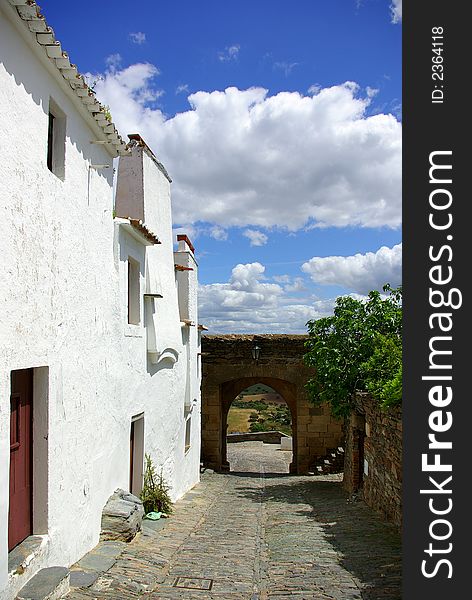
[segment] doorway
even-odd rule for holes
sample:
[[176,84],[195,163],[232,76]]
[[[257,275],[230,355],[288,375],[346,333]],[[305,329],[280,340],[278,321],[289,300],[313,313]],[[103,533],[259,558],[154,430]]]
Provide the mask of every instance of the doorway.
[[142,413],[133,417],[132,416],[130,431],[130,459],[129,482],[129,491],[138,498],[142,490],[143,484],[144,445],[144,414]]
[[11,371],[10,450],[9,503],[8,549],[11,550],[33,533],[33,496],[32,492],[33,484],[33,369]]

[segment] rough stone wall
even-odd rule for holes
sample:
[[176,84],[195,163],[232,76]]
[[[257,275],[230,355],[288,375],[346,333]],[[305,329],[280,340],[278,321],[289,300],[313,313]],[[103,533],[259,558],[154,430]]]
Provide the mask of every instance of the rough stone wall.
[[252,360],[251,350],[255,341],[261,349],[259,364],[266,364],[269,360],[282,364],[302,364],[302,357],[305,352],[304,345],[308,336],[304,335],[271,334],[255,335],[249,335],[230,334],[226,335],[204,335],[203,339],[206,347],[205,364],[218,364],[236,362],[246,362],[248,358]]
[[[307,472],[316,457],[325,455],[327,450],[340,444],[342,436],[342,424],[331,416],[328,407],[315,407],[309,402],[305,387],[307,380],[314,374],[303,362],[304,346],[307,336],[299,335],[268,334],[264,335],[206,335],[202,337],[202,362],[203,368],[202,391],[202,460],[206,466],[220,470],[229,468],[226,458],[226,432],[227,414],[232,402],[238,394],[249,386],[258,383],[269,385],[284,397],[292,413],[293,441],[293,462],[290,471],[300,473]],[[261,349],[258,363],[252,358],[252,349],[255,341]]]
[[365,426],[364,416],[354,412],[350,416],[345,423],[345,444],[343,485],[348,493],[353,493],[358,491],[362,484],[361,469],[363,469],[363,441]]
[[349,493],[361,490],[363,499],[369,506],[383,515],[385,519],[400,527],[402,522],[402,412],[400,407],[382,410],[377,401],[362,393],[357,399],[357,408],[346,424],[346,436],[344,486]]

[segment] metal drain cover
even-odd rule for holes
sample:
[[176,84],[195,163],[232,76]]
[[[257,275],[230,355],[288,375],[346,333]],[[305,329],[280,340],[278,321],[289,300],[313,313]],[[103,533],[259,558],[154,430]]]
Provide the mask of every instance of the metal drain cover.
[[174,581],[173,587],[191,589],[207,591],[211,590],[213,582],[213,579],[207,579],[195,577],[179,577]]

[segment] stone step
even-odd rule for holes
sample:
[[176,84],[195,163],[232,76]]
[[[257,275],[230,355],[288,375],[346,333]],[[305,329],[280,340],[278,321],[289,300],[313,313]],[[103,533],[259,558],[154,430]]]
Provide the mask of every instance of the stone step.
[[16,597],[16,600],[58,600],[69,592],[69,569],[57,566],[42,569],[32,577],[20,591]]
[[318,457],[313,463],[310,470],[318,474],[324,474],[339,473],[343,471],[344,465],[344,448],[340,446],[336,448],[328,448],[325,456]]

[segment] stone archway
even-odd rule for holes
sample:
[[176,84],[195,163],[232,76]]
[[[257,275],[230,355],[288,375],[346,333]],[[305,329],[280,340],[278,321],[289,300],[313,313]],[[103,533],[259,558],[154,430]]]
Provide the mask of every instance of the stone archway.
[[258,383],[266,385],[273,389],[282,396],[290,410],[292,418],[292,433],[293,455],[292,462],[290,466],[290,472],[295,472],[295,466],[297,463],[297,415],[296,386],[288,381],[271,377],[241,377],[243,378],[227,381],[221,385],[221,415],[222,419],[221,430],[221,470],[229,470],[230,466],[227,460],[227,443],[226,428],[228,413],[232,403],[238,394],[245,389]]
[[[235,397],[244,389],[255,383],[262,383],[271,387],[283,396],[292,413],[293,459],[290,472],[302,474],[307,472],[315,459],[326,454],[328,450],[337,447],[342,442],[342,423],[332,417],[328,407],[314,407],[308,400],[305,385],[313,372],[303,363],[304,346],[307,336],[301,335],[206,335],[202,338],[202,461],[205,466],[220,471],[228,470],[229,466],[226,456],[226,426],[228,410]],[[254,342],[262,349],[258,362],[251,357]]]

